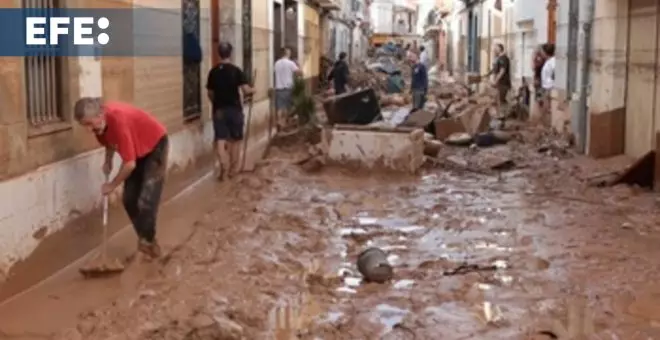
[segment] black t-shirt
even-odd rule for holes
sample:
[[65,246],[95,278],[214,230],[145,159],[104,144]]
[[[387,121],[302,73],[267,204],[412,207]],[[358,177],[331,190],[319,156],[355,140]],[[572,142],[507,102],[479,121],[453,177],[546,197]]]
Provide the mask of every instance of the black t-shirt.
[[344,61],[337,61],[334,66],[330,75],[329,80],[333,80],[336,88],[342,88],[348,83],[349,71],[350,73],[347,63]]
[[209,71],[206,87],[209,90],[213,91],[213,109],[232,107],[242,108],[242,105],[240,97],[240,86],[248,84],[247,79],[243,71],[235,65],[228,63],[221,63]]
[[504,69],[504,73],[498,82],[498,85],[512,87],[511,81],[510,68],[510,60],[507,55],[502,55],[497,58],[495,65],[494,72],[496,76]]

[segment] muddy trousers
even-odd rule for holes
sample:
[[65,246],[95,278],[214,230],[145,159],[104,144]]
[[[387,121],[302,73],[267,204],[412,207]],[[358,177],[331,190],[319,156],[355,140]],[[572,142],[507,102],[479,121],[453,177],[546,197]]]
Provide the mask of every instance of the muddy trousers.
[[163,189],[167,160],[168,148],[168,137],[164,136],[150,153],[136,161],[136,167],[129,177],[124,181],[123,200],[123,205],[128,215],[139,238],[150,243],[155,240],[156,228],[156,219]]

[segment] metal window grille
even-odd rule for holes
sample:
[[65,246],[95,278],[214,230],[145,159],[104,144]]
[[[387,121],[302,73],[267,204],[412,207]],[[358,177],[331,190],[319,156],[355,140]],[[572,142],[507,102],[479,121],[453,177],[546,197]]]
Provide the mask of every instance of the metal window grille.
[[[64,116],[62,110],[62,62],[60,57],[55,56],[53,50],[39,49],[29,50],[28,54],[25,58],[25,76],[27,107],[27,119],[32,126],[37,126],[52,123],[64,121]],[[59,0],[23,0],[22,6],[27,13],[37,11],[53,11],[60,6]]]

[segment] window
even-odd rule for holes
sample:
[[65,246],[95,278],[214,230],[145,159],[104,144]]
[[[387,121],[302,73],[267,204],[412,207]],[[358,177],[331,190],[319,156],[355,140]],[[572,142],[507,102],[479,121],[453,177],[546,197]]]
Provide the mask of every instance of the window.
[[[25,77],[27,106],[27,119],[31,126],[41,126],[47,124],[61,122],[65,120],[62,108],[62,101],[63,97],[62,88],[63,84],[62,69],[62,58],[55,56],[52,51],[40,50],[29,50],[29,54],[25,58]],[[59,7],[59,0],[23,0],[23,8],[29,9],[48,10],[52,10]]]

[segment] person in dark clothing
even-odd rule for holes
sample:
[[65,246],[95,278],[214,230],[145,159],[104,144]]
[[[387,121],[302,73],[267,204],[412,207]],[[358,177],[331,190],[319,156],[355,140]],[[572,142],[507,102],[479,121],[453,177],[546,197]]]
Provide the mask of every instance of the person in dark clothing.
[[209,71],[206,87],[209,100],[212,102],[212,115],[214,134],[214,146],[218,162],[216,178],[221,181],[236,174],[240,171],[238,167],[240,152],[240,144],[243,139],[244,118],[241,94],[245,97],[251,96],[254,92],[253,88],[249,85],[245,73],[238,67],[231,63],[231,59],[233,48],[230,43],[220,43],[219,48],[220,63]]
[[335,89],[335,95],[339,95],[346,92],[350,73],[348,65],[346,61],[347,54],[344,52],[339,53],[339,60],[335,62],[330,72],[328,77],[329,81],[333,81],[334,91]]
[[156,239],[156,220],[166,173],[169,142],[165,126],[150,114],[128,104],[116,102],[104,102],[99,98],[84,97],[77,101],[74,106],[74,117],[78,123],[93,132],[101,145],[105,146],[105,161],[102,169],[107,179],[112,171],[113,158],[116,152],[121,158],[123,164],[113,179],[103,184],[101,190],[103,195],[109,195],[121,185],[123,185],[122,201],[125,209],[138,236],[138,250],[148,256],[154,258],[160,256],[161,251]]
[[412,64],[412,72],[411,87],[413,106],[413,110],[422,109],[424,106],[428,89],[428,74],[426,66],[420,62],[418,56],[412,52],[409,57]]
[[[500,107],[507,104],[507,96],[512,86],[510,71],[510,60],[504,50],[503,44],[497,43],[494,48],[494,54],[496,58],[493,69],[488,73],[495,76],[491,83],[498,91],[498,98]],[[504,110],[500,109],[500,113],[504,113]]]
[[532,65],[532,69],[534,74],[533,83],[534,88],[536,92],[536,99],[540,101],[541,97],[541,75],[542,69],[544,64],[547,59],[543,51],[543,45],[536,50],[533,58]]

